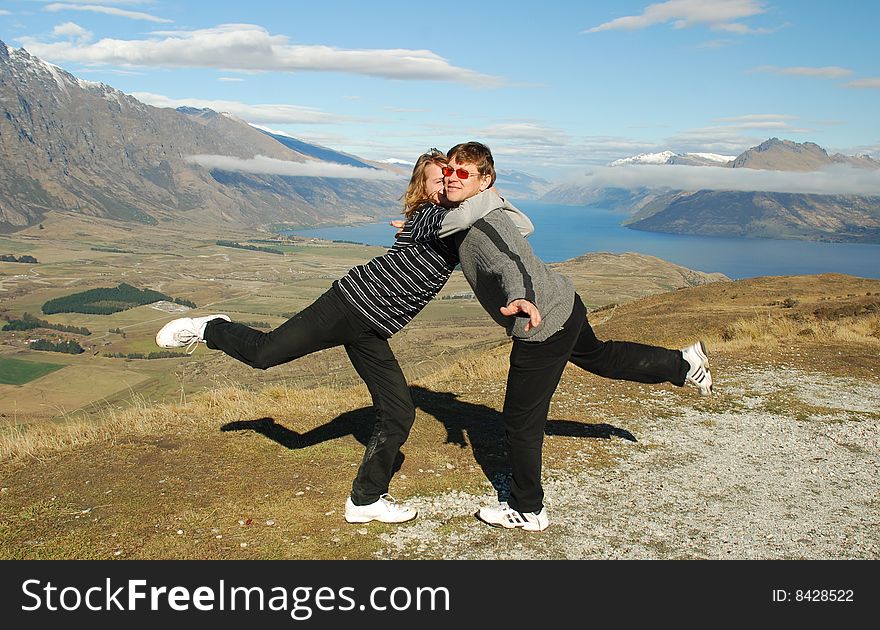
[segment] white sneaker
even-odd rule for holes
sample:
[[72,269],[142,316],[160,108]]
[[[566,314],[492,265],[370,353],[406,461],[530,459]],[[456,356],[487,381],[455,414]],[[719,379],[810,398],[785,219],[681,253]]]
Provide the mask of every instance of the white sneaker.
[[350,497],[346,500],[345,509],[345,520],[349,523],[365,523],[375,520],[386,523],[400,523],[414,519],[418,513],[416,509],[402,504],[398,504],[395,499],[388,494],[384,494],[376,502],[362,506],[355,506]]
[[163,348],[177,348],[186,346],[187,353],[192,355],[199,342],[204,342],[204,331],[208,322],[215,319],[223,319],[227,321],[231,321],[227,315],[218,314],[201,317],[190,318],[186,317],[173,320],[161,328],[156,336],[156,344]]
[[481,507],[476,516],[484,522],[494,527],[501,527],[510,529],[521,528],[526,531],[542,531],[550,525],[548,513],[545,506],[538,512],[529,512],[523,513],[515,510],[509,506],[507,502],[501,502],[498,506],[486,507]]
[[706,349],[704,343],[701,341],[681,350],[683,357],[688,363],[690,367],[686,377],[686,382],[690,383],[698,388],[701,395],[706,396],[711,395],[713,391],[712,379],[708,364],[708,358]]

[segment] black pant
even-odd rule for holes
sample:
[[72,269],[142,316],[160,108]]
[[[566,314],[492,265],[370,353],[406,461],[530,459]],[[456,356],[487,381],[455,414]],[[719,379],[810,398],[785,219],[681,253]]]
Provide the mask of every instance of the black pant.
[[543,342],[529,342],[515,339],[513,343],[503,413],[506,445],[512,468],[512,480],[509,505],[520,512],[538,512],[543,506],[543,490],[541,484],[542,445],[550,402],[567,362],[606,378],[652,383],[670,382],[682,387],[689,367],[679,351],[625,341],[599,341],[586,318],[586,310],[580,298],[576,294],[573,312],[561,330]]
[[216,319],[207,324],[204,337],[209,348],[218,349],[254,368],[266,369],[326,348],[343,345],[356,371],[366,384],[372,397],[376,416],[376,423],[352,487],[351,500],[356,505],[365,505],[374,502],[383,494],[387,493],[396,457],[408,436],[415,417],[415,410],[404,375],[387,341],[359,318],[347,301],[332,288],[308,307],[271,332],[265,333],[242,324]]

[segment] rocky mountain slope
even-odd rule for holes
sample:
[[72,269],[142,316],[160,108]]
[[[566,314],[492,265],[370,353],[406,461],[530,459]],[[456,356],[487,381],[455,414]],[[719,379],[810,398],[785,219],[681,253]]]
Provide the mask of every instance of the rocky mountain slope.
[[367,219],[396,212],[402,184],[398,179],[388,181],[266,175],[209,169],[189,162],[194,155],[218,155],[249,159],[258,155],[290,162],[323,162],[231,116],[207,110],[178,110],[153,108],[107,85],[84,81],[29,54],[25,49],[14,50],[0,43],[0,232],[9,232],[38,223],[53,212],[70,212],[128,223],[188,222],[225,223],[246,227],[281,222],[304,225]]
[[811,142],[800,143],[772,138],[763,143],[746,151],[732,161],[730,168],[747,168],[786,171],[814,171],[835,164],[845,164],[861,168],[880,169],[880,162],[866,156],[846,156],[838,153],[830,155],[818,145]]

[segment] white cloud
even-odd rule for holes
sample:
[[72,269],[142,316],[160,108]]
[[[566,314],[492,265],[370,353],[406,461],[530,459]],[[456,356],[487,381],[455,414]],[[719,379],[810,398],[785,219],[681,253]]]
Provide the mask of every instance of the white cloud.
[[812,133],[811,129],[804,128],[793,123],[799,119],[795,116],[784,114],[747,114],[738,116],[718,118],[716,122],[726,123],[698,128],[682,130],[668,139],[666,147],[678,152],[709,152],[725,154],[737,154],[766,140],[772,135],[781,136]]
[[505,140],[518,140],[536,144],[547,144],[558,145],[564,143],[567,139],[566,134],[560,130],[529,122],[492,125],[481,130],[480,134],[490,138]]
[[188,162],[193,163],[208,169],[213,169],[271,175],[354,179],[381,180],[391,180],[400,179],[399,175],[382,170],[356,167],[346,165],[320,162],[291,162],[258,155],[251,159],[243,159],[234,157],[218,155],[195,155],[185,158]]
[[647,28],[653,25],[672,22],[675,28],[684,28],[700,24],[708,24],[714,26],[724,25],[729,32],[738,32],[730,22],[764,13],[766,9],[763,2],[755,0],[669,0],[665,2],[651,4],[639,15],[621,17],[586,30],[584,34],[612,30],[637,30]]
[[789,172],[736,168],[683,166],[633,166],[599,168],[578,179],[577,183],[591,187],[645,188],[661,188],[690,191],[695,190],[748,191],[813,194],[880,195],[880,170],[859,169],[844,165],[834,165],[818,171],[806,172]]
[[396,113],[426,113],[432,110],[425,108],[413,108],[390,106],[384,106],[382,109],[389,112]]
[[147,13],[131,11],[110,6],[104,6],[100,4],[79,4],[57,3],[52,3],[44,7],[44,11],[50,12],[69,11],[82,11],[91,12],[143,21],[148,21],[158,23],[172,23],[173,20],[157,17]]
[[162,95],[144,92],[135,92],[130,95],[149,105],[162,108],[177,108],[183,106],[198,108],[208,108],[218,112],[227,112],[249,122],[275,124],[333,124],[345,121],[350,119],[328,113],[312,108],[281,104],[248,104],[235,101],[213,100],[194,98],[175,99]]
[[102,70],[85,68],[80,70],[76,73],[80,75],[97,74],[104,75],[109,73],[120,76],[143,76],[144,72],[116,69],[100,69]]
[[855,147],[850,147],[839,151],[846,155],[869,156],[875,159],[880,159],[880,142],[872,145],[863,145]]
[[836,66],[816,67],[789,67],[761,66],[752,71],[784,75],[812,77],[835,79],[842,78],[851,75],[853,71],[849,69]]
[[696,47],[702,49],[718,49],[726,47],[734,43],[730,40],[708,40],[697,45]]
[[55,26],[52,32],[53,36],[61,38],[64,37],[73,39],[82,42],[86,42],[92,39],[92,33],[86,29],[73,22],[67,22],[62,24]]
[[749,114],[739,116],[718,118],[717,121],[726,122],[733,122],[744,123],[770,121],[783,121],[796,119],[796,117],[792,115],[780,114]]
[[9,11],[0,9],[0,16],[10,15],[13,14]]
[[218,77],[217,81],[226,82],[240,82],[244,81],[244,79],[240,77],[227,77],[223,76],[225,77]]
[[876,89],[880,88],[880,78],[867,78],[853,81],[846,84],[845,83],[845,87],[865,89]]
[[[120,5],[124,6],[139,5],[154,5],[156,0],[89,0],[88,4],[93,5]],[[47,4],[57,4],[56,0],[33,0],[31,1]]]
[[284,35],[272,35],[260,26],[244,24],[226,24],[212,28],[189,31],[167,31],[153,33],[151,39],[131,40],[105,39],[86,45],[70,42],[46,43],[33,38],[20,38],[20,42],[33,54],[49,60],[125,66],[178,67],[208,67],[228,70],[293,72],[304,71],[346,73],[401,80],[425,80],[455,82],[482,87],[497,87],[503,83],[500,78],[451,65],[447,60],[428,50],[392,49],[343,49],[318,45],[292,45]]
[[724,31],[740,35],[767,35],[772,34],[789,25],[787,24],[770,28],[752,28],[747,25],[740,23],[721,23],[711,25],[712,30]]

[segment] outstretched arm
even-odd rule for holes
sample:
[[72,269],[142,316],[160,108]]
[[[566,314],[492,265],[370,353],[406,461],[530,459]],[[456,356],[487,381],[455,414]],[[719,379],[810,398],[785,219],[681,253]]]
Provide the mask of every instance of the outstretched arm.
[[504,209],[514,224],[523,236],[527,236],[534,232],[534,226],[528,217],[513,205],[499,196],[493,187],[466,200],[456,208],[449,211],[445,216],[440,226],[438,237],[442,238],[469,228],[477,221],[496,209]]

